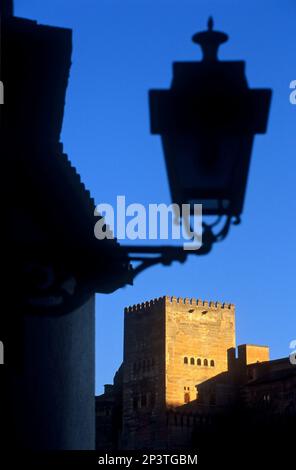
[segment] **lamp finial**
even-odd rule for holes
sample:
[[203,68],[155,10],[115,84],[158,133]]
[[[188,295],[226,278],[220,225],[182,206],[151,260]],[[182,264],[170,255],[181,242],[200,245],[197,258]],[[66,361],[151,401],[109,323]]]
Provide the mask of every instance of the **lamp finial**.
[[208,31],[212,31],[214,26],[214,21],[212,16],[209,16],[207,25],[208,27]]
[[228,35],[224,33],[213,29],[214,25],[213,17],[210,16],[207,23],[208,29],[204,31],[196,33],[192,38],[193,42],[198,44],[201,46],[203,53],[203,61],[209,61],[213,62],[218,60],[218,49],[220,45],[228,40]]

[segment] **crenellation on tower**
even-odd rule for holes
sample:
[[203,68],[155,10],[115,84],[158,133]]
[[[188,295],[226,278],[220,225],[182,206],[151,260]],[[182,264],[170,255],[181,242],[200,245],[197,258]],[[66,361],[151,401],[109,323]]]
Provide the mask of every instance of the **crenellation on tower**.
[[157,298],[144,302],[132,305],[124,308],[124,312],[125,314],[130,313],[136,313],[140,312],[147,311],[155,306],[157,306],[163,304],[165,300],[164,296]]
[[[167,295],[155,300],[159,301],[161,299],[168,304],[172,304],[176,306],[176,308],[182,308],[182,307],[186,308],[190,306],[197,308],[202,308],[212,310],[230,310],[234,312],[235,308],[235,304],[225,302],[223,303],[219,301],[211,301],[194,298],[185,297],[185,298],[181,297],[169,296]],[[156,301],[151,301],[154,302]]]

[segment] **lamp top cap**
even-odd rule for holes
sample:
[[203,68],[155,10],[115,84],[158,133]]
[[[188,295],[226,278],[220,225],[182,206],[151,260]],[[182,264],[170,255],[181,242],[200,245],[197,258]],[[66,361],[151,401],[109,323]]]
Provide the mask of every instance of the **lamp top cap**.
[[228,40],[228,35],[222,32],[213,30],[214,24],[213,18],[214,17],[210,16],[207,23],[208,29],[204,31],[199,32],[193,35],[192,40],[193,42],[198,44],[201,46],[203,54],[203,61],[218,61],[218,49],[220,45]]

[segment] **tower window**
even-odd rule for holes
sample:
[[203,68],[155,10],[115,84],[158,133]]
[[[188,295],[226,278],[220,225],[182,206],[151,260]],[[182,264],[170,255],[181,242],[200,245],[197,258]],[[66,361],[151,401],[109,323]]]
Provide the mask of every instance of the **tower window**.
[[213,367],[215,366],[215,364],[214,360],[211,360],[210,362],[210,366]]
[[197,360],[197,365],[200,366],[201,366],[201,360],[199,357]]
[[188,358],[186,357],[184,357],[184,364],[188,364]]
[[184,395],[184,403],[186,404],[190,402],[190,396],[189,392],[186,392]]
[[190,362],[191,365],[194,365],[195,363],[195,361],[193,357],[191,357]]
[[204,359],[204,366],[208,366],[208,360],[206,359]]

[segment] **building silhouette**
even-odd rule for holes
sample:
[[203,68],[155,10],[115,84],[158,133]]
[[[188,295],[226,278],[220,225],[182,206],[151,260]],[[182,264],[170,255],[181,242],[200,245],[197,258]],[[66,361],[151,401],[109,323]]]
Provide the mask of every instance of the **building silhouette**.
[[45,25],[13,15],[13,1],[0,0],[0,22],[1,50],[0,79],[4,86],[4,103],[0,110],[0,146],[3,180],[1,185],[3,198],[2,266],[5,274],[2,285],[2,314],[0,320],[0,337],[5,349],[5,359],[0,371],[0,414],[1,418],[0,449],[61,450],[90,450],[95,448],[95,370],[94,366],[95,348],[95,293],[110,293],[132,281],[130,265],[126,255],[122,256],[118,242],[114,240],[96,240],[93,231],[98,218],[95,214],[95,202],[63,148],[61,135],[66,95],[71,65],[72,33],[70,29]]
[[288,358],[270,361],[268,346],[246,344],[236,347],[235,336],[235,305],[172,297],[166,297],[125,308],[124,333],[124,356],[123,363],[115,375],[113,385],[106,385],[104,394],[96,398],[97,449],[181,449],[194,447],[196,441],[200,442],[209,433],[220,432],[233,421],[233,429],[237,424],[246,430],[253,420],[264,425],[267,418],[270,427],[274,419],[296,420],[296,367],[291,364]]

